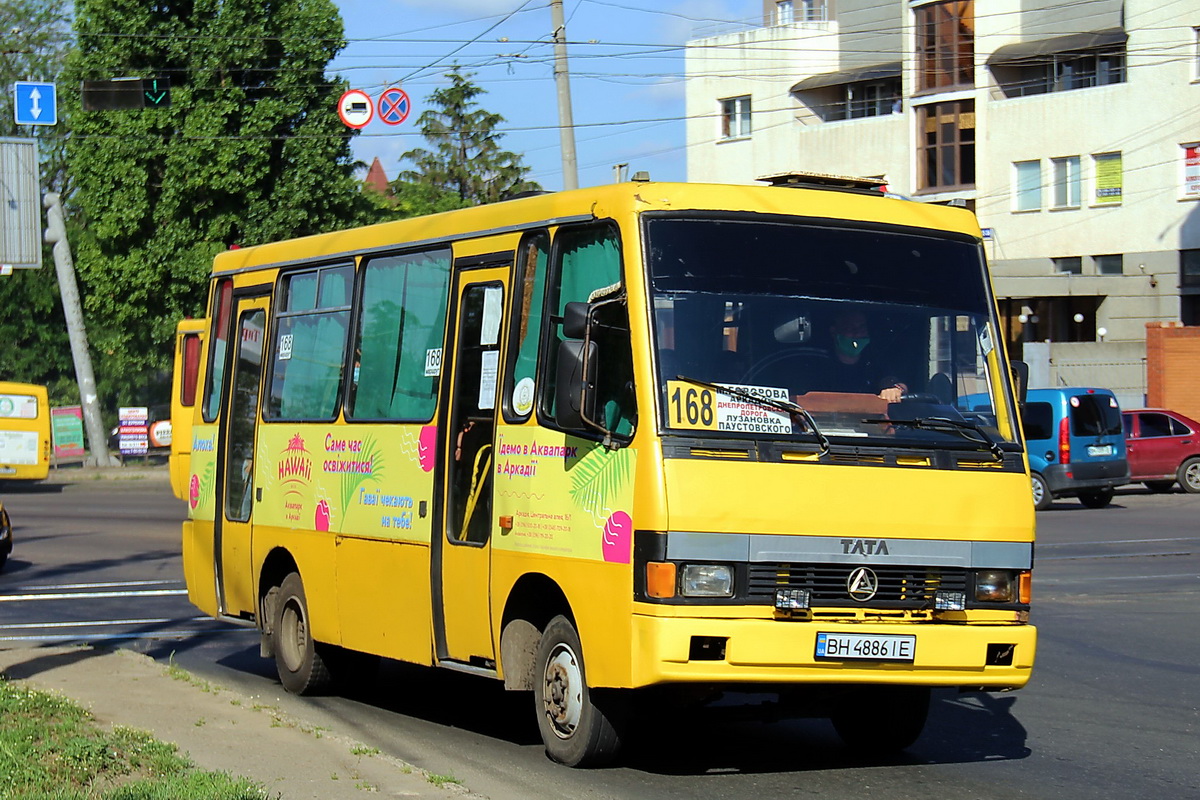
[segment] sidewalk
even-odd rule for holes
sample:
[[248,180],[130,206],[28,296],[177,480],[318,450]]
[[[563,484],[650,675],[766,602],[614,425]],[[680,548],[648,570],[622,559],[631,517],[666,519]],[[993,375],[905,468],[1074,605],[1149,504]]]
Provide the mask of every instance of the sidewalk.
[[[436,785],[427,773],[361,744],[335,730],[319,728],[250,697],[169,668],[144,655],[120,648],[77,646],[27,647],[0,650],[0,671],[9,678],[69,698],[90,711],[102,727],[118,725],[149,731],[160,740],[172,743],[200,768],[227,772],[264,784],[270,797],[282,800],[361,800],[373,793],[386,797],[423,798],[480,798],[454,782]],[[69,494],[72,485],[104,480],[114,490],[151,481],[170,493],[168,465],[129,465],[105,468],[66,464],[52,470],[45,483],[58,484]]]
[[180,751],[200,767],[246,777],[265,785],[269,797],[291,800],[361,800],[373,792],[385,797],[424,798],[480,798],[459,784],[436,785],[427,774],[329,729],[317,728],[234,691],[212,685],[181,672],[177,674],[146,656],[128,650],[86,647],[29,647],[0,650],[0,672],[17,681],[70,698],[91,712],[101,726],[119,725],[149,731],[158,739],[178,745]]

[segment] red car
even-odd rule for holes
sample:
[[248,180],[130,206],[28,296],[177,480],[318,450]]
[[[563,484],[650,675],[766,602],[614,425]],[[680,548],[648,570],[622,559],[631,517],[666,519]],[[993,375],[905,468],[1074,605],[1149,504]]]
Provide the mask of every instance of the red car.
[[1177,481],[1186,493],[1200,493],[1200,422],[1173,411],[1162,409],[1139,409],[1123,411],[1123,419],[1131,478],[1131,482],[1141,482],[1154,492],[1168,492]]

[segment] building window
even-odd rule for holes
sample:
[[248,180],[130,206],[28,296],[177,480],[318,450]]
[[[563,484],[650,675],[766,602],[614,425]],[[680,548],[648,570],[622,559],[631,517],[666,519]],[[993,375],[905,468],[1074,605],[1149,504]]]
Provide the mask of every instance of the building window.
[[1200,287],[1200,249],[1180,250],[1180,287]]
[[779,0],[775,5],[775,24],[782,26],[794,24],[794,9],[792,0]]
[[1122,153],[1112,153],[1098,154],[1093,156],[1093,171],[1095,188],[1093,202],[1097,205],[1109,205],[1122,203],[1123,193]]
[[1096,269],[1096,273],[1102,275],[1119,275],[1123,274],[1123,254],[1109,254],[1107,255],[1099,255],[1093,256],[1093,261]]
[[749,95],[721,100],[721,139],[743,138],[751,135],[751,104]]
[[809,106],[823,120],[827,122],[881,116],[899,113],[901,109],[901,80],[897,78],[880,81],[848,83],[812,93],[813,98],[820,98],[815,105]]
[[954,0],[950,2],[932,3],[915,8],[916,42],[918,65],[918,91],[942,90],[958,87],[970,87],[974,85],[974,30],[973,3],[969,0]]
[[1200,81],[1200,27],[1193,28],[1193,55],[1192,60],[1193,76],[1192,81]]
[[927,191],[956,189],[973,187],[975,182],[975,117],[973,100],[961,100],[918,107],[917,114],[920,180],[920,188]]
[[1015,162],[1014,167],[1015,186],[1014,191],[1014,211],[1032,211],[1041,209],[1041,167],[1040,160]]
[[1082,274],[1082,257],[1076,256],[1074,257],[1064,257],[1052,258],[1055,272],[1065,274],[1072,274],[1077,275]]
[[1007,98],[1067,91],[1126,82],[1126,43],[1122,41],[1091,50],[1048,54],[992,63],[991,68],[999,86]]
[[1081,183],[1080,160],[1078,155],[1051,159],[1053,174],[1053,208],[1078,208],[1081,204]]

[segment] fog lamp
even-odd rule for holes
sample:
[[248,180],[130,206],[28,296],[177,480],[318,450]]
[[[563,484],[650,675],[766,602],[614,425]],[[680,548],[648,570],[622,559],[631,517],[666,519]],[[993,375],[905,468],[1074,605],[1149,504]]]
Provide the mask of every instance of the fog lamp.
[[1013,573],[1008,571],[992,570],[984,570],[976,573],[975,588],[975,599],[979,601],[992,602],[1014,602],[1016,598],[1016,587]]
[[966,593],[958,591],[938,590],[935,594],[935,609],[945,611],[961,611],[965,610],[966,604]]
[[775,591],[775,608],[782,611],[803,610],[810,608],[811,596],[810,591],[806,589],[792,589],[780,588]]
[[731,568],[727,565],[684,565],[682,569],[681,592],[682,596],[701,597],[730,597],[733,593],[733,581]]

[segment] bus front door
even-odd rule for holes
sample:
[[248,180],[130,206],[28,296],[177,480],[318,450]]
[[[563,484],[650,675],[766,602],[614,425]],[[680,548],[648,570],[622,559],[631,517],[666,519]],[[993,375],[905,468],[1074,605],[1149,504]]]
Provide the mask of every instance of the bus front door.
[[254,580],[251,567],[251,513],[254,500],[254,458],[267,318],[268,299],[264,297],[235,298],[235,322],[237,329],[234,340],[233,371],[230,377],[230,390],[219,436],[219,466],[214,556],[219,612],[229,616],[251,618],[256,608],[253,588]]
[[444,498],[442,522],[443,530],[434,547],[435,623],[439,659],[487,668],[495,664],[489,597],[492,535],[495,521],[492,509],[495,463],[494,440],[501,353],[501,336],[507,267],[474,270],[459,273],[453,340],[448,345],[451,384],[446,415]]

